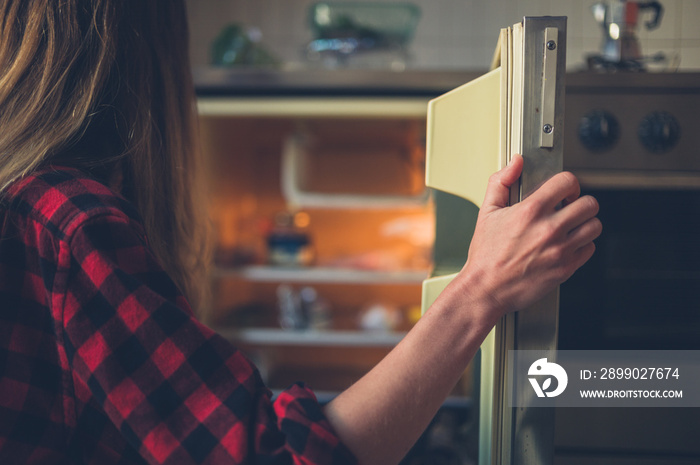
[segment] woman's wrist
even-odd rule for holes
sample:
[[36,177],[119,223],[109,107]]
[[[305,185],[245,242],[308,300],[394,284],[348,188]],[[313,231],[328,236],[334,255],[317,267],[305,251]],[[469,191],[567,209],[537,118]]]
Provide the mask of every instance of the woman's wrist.
[[488,283],[483,279],[483,275],[472,269],[464,268],[440,295],[425,315],[429,318],[435,318],[442,321],[446,328],[456,329],[461,341],[465,344],[465,349],[469,351],[474,344],[479,345],[503,314],[503,310],[488,288]]

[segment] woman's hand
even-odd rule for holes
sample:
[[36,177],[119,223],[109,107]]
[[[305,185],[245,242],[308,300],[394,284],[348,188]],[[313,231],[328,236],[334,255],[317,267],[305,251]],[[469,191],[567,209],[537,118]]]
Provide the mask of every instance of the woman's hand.
[[467,261],[461,274],[477,277],[483,291],[493,304],[492,315],[494,322],[504,313],[525,308],[567,279],[592,256],[595,249],[593,241],[602,232],[602,225],[596,217],[599,208],[596,200],[590,196],[580,196],[580,186],[575,176],[568,172],[558,173],[546,182],[523,201],[508,207],[509,187],[515,183],[522,171],[523,161],[522,156],[515,156],[508,166],[491,176],[484,201],[479,214]]

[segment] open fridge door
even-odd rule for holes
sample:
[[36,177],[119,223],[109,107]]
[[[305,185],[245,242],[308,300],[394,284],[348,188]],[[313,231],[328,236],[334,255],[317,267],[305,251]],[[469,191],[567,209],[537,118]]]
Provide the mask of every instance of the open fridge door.
[[[490,72],[431,101],[428,110],[426,185],[434,189],[436,208],[436,231],[433,274],[423,285],[423,310],[427,309],[463,266],[476,219],[490,175],[507,164],[514,154],[522,153],[524,160],[523,172],[518,184],[511,189],[511,204],[522,200],[553,175],[563,169],[564,84],[566,49],[566,17],[525,17],[522,22],[501,31],[493,68]],[[540,350],[554,358],[557,337],[558,295],[557,289],[529,309],[505,316],[490,333],[480,349],[479,428],[479,461],[480,465],[503,464],[545,464],[553,462],[554,411],[543,408],[512,408],[512,395],[519,395],[519,405],[527,405],[528,396],[535,396],[524,374],[518,379],[508,372],[508,350]]]

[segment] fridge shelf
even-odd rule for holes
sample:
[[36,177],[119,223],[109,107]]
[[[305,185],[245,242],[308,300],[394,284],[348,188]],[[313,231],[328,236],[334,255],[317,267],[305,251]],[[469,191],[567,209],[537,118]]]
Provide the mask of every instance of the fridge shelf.
[[218,268],[214,270],[214,276],[220,278],[236,278],[254,282],[318,283],[353,284],[396,284],[415,285],[419,284],[428,277],[428,270],[409,270],[401,271],[379,270],[370,270],[328,267],[306,267],[292,268],[258,265],[239,268]]
[[216,330],[219,334],[233,342],[241,344],[272,346],[307,346],[330,347],[377,347],[392,348],[405,337],[406,332],[334,330],[288,330],[273,328],[261,328],[231,329],[217,328]]
[[276,117],[307,118],[321,117],[354,118],[425,118],[429,98],[380,98],[376,97],[368,98],[325,98],[321,99],[307,97],[282,99],[273,97],[243,98],[221,97],[199,97],[197,103],[199,116],[212,117]]
[[[474,399],[466,396],[450,396],[446,398],[441,407],[446,408],[470,409],[474,407]],[[320,391],[314,390],[314,393],[320,404],[327,404],[340,394],[343,391],[328,391],[322,390]],[[273,397],[277,397],[282,393],[283,389],[272,389]]]

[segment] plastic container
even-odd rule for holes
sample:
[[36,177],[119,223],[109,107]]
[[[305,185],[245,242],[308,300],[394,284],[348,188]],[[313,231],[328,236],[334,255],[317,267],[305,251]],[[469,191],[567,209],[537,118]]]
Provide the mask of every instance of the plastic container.
[[416,26],[420,18],[420,10],[418,6],[408,3],[351,2],[320,2],[310,6],[310,26],[315,39],[353,39],[370,41],[377,47],[398,45],[405,46],[410,42],[413,37]]
[[349,60],[359,55],[376,55],[379,59],[374,60],[373,67],[386,64],[394,68],[404,67],[407,59],[407,47],[414,35],[415,29],[420,18],[420,10],[418,6],[408,3],[350,2],[321,2],[311,5],[309,11],[309,23],[313,37],[307,48],[307,56],[310,61],[320,61],[333,64],[348,65]]

